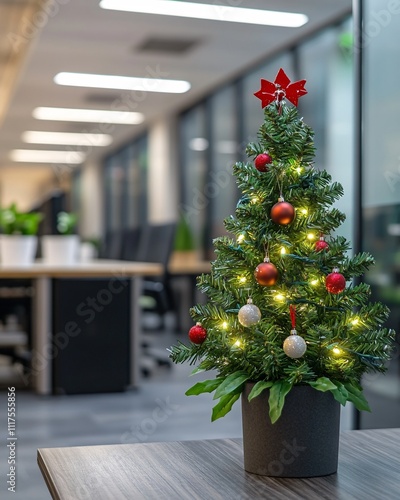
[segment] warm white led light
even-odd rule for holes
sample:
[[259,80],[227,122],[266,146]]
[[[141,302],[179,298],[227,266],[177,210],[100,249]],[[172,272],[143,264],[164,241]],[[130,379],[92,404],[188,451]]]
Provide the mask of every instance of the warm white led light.
[[24,150],[19,149],[10,151],[9,158],[15,162],[36,163],[51,163],[74,164],[82,164],[86,157],[84,153],[76,151],[59,151],[37,150]]
[[172,0],[167,1],[163,0],[101,0],[100,7],[104,9],[114,10],[139,13],[163,15],[190,18],[252,24],[287,27],[298,27],[302,26],[308,22],[308,18],[305,14],[236,7],[232,7],[227,5],[209,4],[201,4],[197,3]]
[[332,350],[333,353],[338,356],[342,354],[342,350],[337,347],[334,347]]
[[181,80],[176,80],[149,78],[134,77],[113,75],[107,75],[67,72],[60,72],[54,78],[54,82],[59,85],[82,87],[112,89],[149,92],[170,93],[186,93],[191,87],[189,82]]
[[307,236],[308,239],[311,240],[315,239],[315,235],[313,233],[309,233]]
[[244,234],[240,234],[237,239],[238,244],[239,243],[241,243],[245,240],[245,236]]
[[112,143],[112,136],[106,134],[86,133],[47,132],[36,131],[27,131],[22,134],[22,140],[27,143],[36,144],[63,145],[92,146],[94,147],[107,146]]
[[285,247],[281,247],[280,253],[282,254],[280,255],[284,255],[288,252],[286,252],[286,248]]
[[222,328],[225,329],[229,328],[228,327],[228,324],[225,320],[222,324]]
[[247,280],[246,277],[242,277],[239,279],[240,283],[246,283]]
[[312,286],[317,286],[319,282],[317,279],[315,279],[310,282]]
[[275,294],[275,300],[281,301],[285,299],[285,296],[281,294],[277,294],[276,296]]
[[84,109],[67,108],[47,107],[36,107],[32,114],[34,118],[41,120],[64,121],[91,123],[109,123],[116,124],[133,125],[142,123],[145,120],[143,114],[136,112],[120,111],[106,110]]
[[236,340],[234,343],[234,346],[239,347],[243,346],[242,345],[242,342],[240,340]]

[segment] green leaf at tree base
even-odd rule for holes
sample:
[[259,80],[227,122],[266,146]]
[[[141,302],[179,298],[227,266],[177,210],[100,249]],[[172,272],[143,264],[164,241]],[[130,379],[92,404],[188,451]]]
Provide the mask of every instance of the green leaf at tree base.
[[316,380],[317,381],[312,381],[308,382],[310,386],[311,386],[315,389],[323,392],[335,390],[338,388],[336,386],[329,378],[325,377],[321,377]]
[[365,397],[362,391],[354,385],[350,383],[343,383],[344,386],[348,392],[348,400],[352,402],[357,409],[361,411],[367,411],[372,412]]
[[217,389],[213,399],[218,399],[225,395],[230,394],[235,391],[243,385],[250,377],[250,375],[243,371],[235,372],[224,379],[224,380],[221,384]]
[[212,414],[211,421],[214,421],[220,418],[225,416],[232,408],[233,404],[240,398],[241,391],[236,392],[238,393],[232,394],[227,394],[221,397],[219,402],[217,404],[212,410]]
[[286,396],[291,389],[293,385],[285,380],[276,382],[272,385],[270,389],[269,404],[269,414],[272,424],[278,420],[281,415],[285,400]]
[[197,395],[205,393],[210,393],[214,391],[222,382],[225,379],[221,378],[220,379],[216,378],[218,379],[213,379],[207,380],[200,382],[197,383],[186,391],[185,395],[189,396],[193,395]]
[[273,381],[258,381],[253,387],[251,391],[248,396],[248,401],[250,401],[261,394],[262,392],[273,385]]

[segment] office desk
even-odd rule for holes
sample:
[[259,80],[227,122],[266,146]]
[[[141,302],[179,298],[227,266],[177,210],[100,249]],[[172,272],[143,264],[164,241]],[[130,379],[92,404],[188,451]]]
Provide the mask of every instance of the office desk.
[[140,325],[140,309],[137,302],[141,291],[141,280],[142,276],[161,275],[163,271],[161,264],[104,260],[95,260],[90,262],[80,263],[70,266],[52,266],[38,262],[26,267],[20,267],[0,266],[0,279],[33,279],[35,288],[34,310],[32,363],[34,378],[33,383],[37,393],[45,395],[51,393],[52,361],[50,353],[52,333],[52,278],[110,278],[110,283],[123,278],[131,278],[131,305],[130,312],[131,324],[130,385],[137,385],[139,376],[137,357],[140,349],[139,341]]
[[180,281],[180,300],[177,309],[177,329],[182,332],[186,332],[193,326],[193,322],[189,314],[189,309],[197,303],[196,282],[198,276],[202,274],[208,274],[211,270],[211,261],[199,260],[194,252],[174,252],[168,266],[168,272],[170,277],[175,281],[178,286]]
[[38,464],[53,499],[91,499],[102,500],[145,499],[186,500],[249,499],[264,498],[283,500],[306,499],[379,499],[392,500],[399,498],[400,486],[400,429],[353,431],[343,433],[341,437],[338,473],[330,476],[307,479],[282,479],[259,476],[247,473],[243,470],[242,441],[238,439],[96,446],[44,449],[38,449]]

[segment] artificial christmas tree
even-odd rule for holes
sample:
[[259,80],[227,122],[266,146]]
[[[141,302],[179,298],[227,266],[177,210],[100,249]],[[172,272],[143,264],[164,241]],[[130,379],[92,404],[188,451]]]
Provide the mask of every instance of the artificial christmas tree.
[[[173,362],[199,363],[198,370],[217,370],[216,378],[195,384],[186,394],[193,395],[215,391],[214,399],[220,400],[212,410],[212,421],[226,415],[243,392],[243,417],[252,412],[252,403],[268,400],[269,408],[260,407],[244,424],[245,469],[266,475],[307,476],[328,474],[336,471],[339,405],[351,401],[360,410],[369,410],[359,381],[366,371],[385,372],[385,361],[389,358],[394,332],[381,326],[389,314],[386,305],[369,302],[370,287],[365,283],[353,284],[352,279],[361,275],[374,263],[371,255],[364,253],[349,257],[349,243],[335,232],[346,216],[331,205],[343,194],[342,185],[332,181],[328,173],[313,166],[314,151],[312,131],[297,114],[298,98],[306,94],[303,80],[292,84],[281,68],[274,82],[261,80],[261,89],[256,94],[265,109],[265,119],[259,131],[259,143],[249,143],[246,152],[252,162],[238,162],[232,170],[243,193],[234,215],[225,220],[225,227],[235,238],[221,237],[214,241],[216,255],[211,274],[199,276],[197,287],[211,299],[204,305],[197,305],[191,309],[192,318],[204,329],[204,342],[186,346],[182,342],[170,349]],[[283,438],[290,443],[293,438],[304,450],[300,458],[273,470],[267,465],[279,461]],[[265,448],[274,448],[269,434],[268,445],[261,442],[263,431],[256,428],[252,438],[248,427],[256,427],[262,419],[268,428],[265,432],[274,433],[279,437],[273,455],[265,454]],[[246,462],[246,447],[257,449],[254,456]]]

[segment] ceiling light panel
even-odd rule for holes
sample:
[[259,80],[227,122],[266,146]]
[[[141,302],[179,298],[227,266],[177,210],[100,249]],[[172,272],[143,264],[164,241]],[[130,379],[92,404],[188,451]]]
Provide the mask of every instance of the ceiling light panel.
[[186,93],[191,87],[190,83],[186,81],[180,80],[159,79],[111,75],[105,75],[69,72],[60,72],[54,78],[54,82],[59,85],[96,88],[113,89],[137,91],[167,93]]
[[32,114],[34,118],[41,120],[63,121],[93,123],[107,123],[129,125],[136,125],[141,123],[145,120],[143,114],[136,112],[105,110],[83,109],[47,107],[39,107],[34,109]]
[[16,162],[35,163],[43,163],[66,164],[82,164],[86,157],[84,153],[76,151],[56,151],[34,150],[15,149],[11,151],[9,155],[10,159]]
[[237,7],[233,7],[225,5],[192,3],[192,2],[169,0],[101,0],[100,7],[104,9],[138,13],[151,14],[200,19],[220,21],[264,25],[286,27],[291,27],[293,28],[302,26],[308,22],[308,17],[304,14]]
[[46,132],[37,131],[27,131],[22,134],[22,140],[27,143],[36,144],[61,145],[69,145],[101,147],[107,146],[112,143],[112,136],[107,134],[85,133]]

